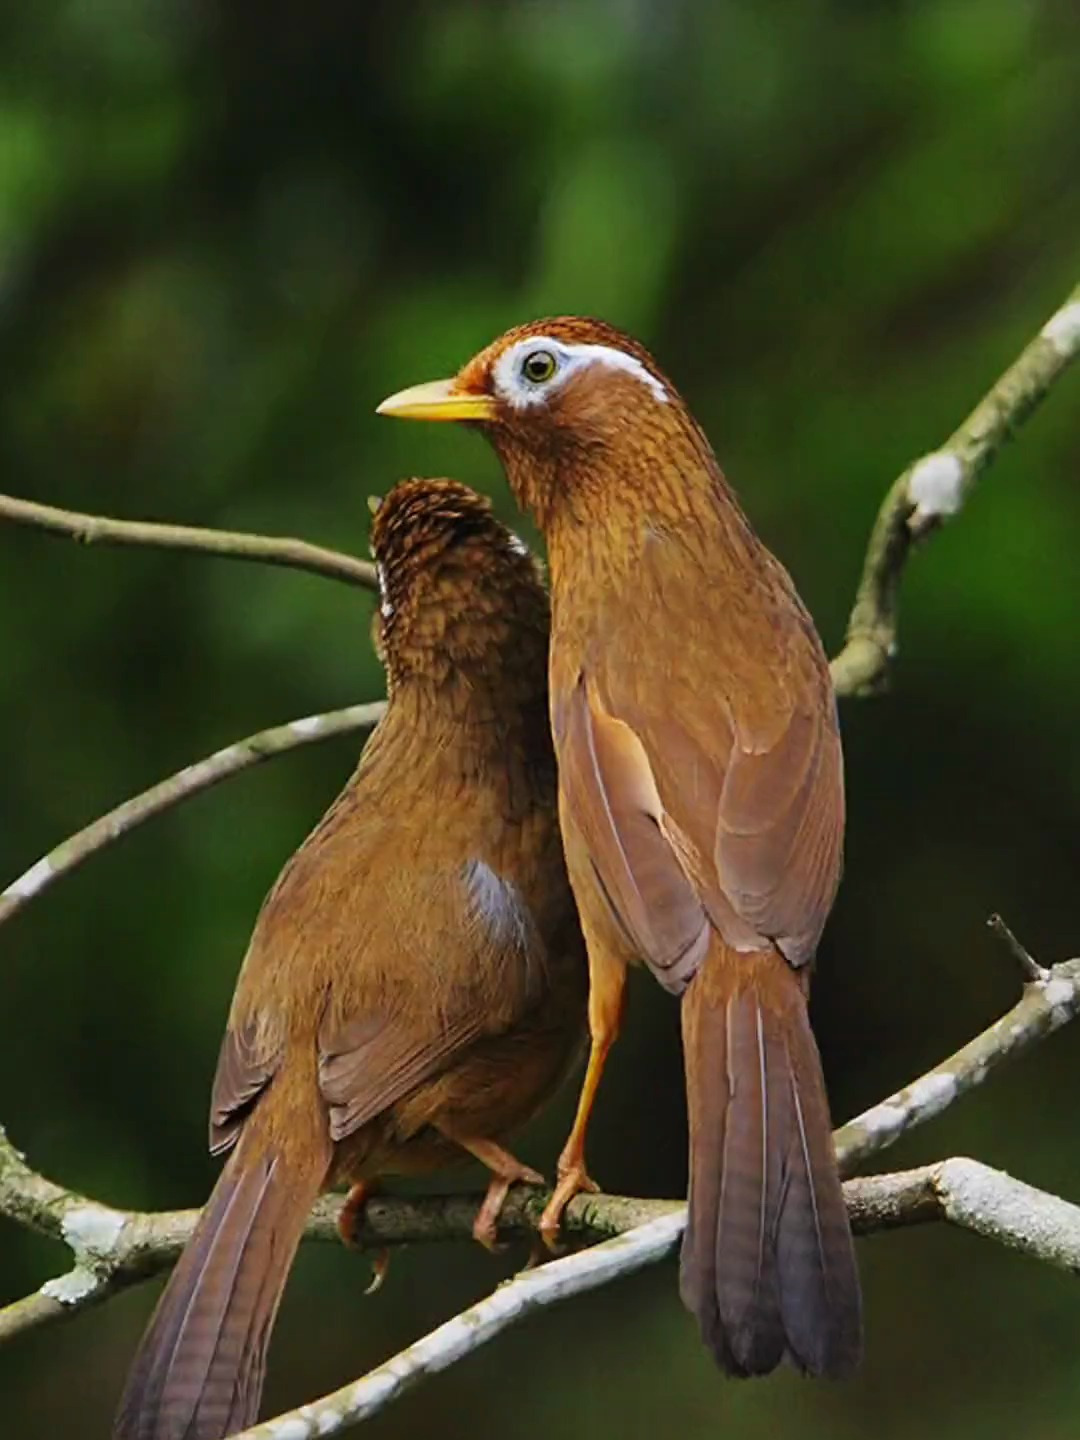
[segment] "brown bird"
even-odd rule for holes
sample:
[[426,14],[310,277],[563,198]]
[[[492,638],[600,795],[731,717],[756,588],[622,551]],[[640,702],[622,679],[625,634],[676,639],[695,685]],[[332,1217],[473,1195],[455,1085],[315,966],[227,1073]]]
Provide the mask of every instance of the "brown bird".
[[835,703],[823,647],[786,571],[753,533],[700,428],[675,389],[642,345],[600,321],[561,317],[513,329],[471,360],[453,380],[415,387],[382,402],[382,414],[477,424],[498,451],[515,498],[534,515],[548,543],[552,592],[551,709],[560,778],[560,807],[568,867],[588,946],[592,1048],[575,1124],[559,1162],[559,1185],[543,1221],[550,1235],[570,1195],[592,1185],[585,1167],[585,1136],[601,1072],[620,1023],[627,965],[641,960],[681,1003],[690,1135],[689,1220],[682,1251],[681,1290],[719,1364],[736,1376],[769,1372],[786,1356],[803,1372],[836,1377],[852,1372],[861,1355],[861,1300],[851,1237],[836,1164],[821,1066],[807,1013],[810,965],[840,879],[844,817],[842,761]]
[[376,638],[388,675],[388,707],[347,786],[284,869],[261,909],[237,985],[213,1089],[209,1139],[214,1153],[231,1152],[215,1189],[156,1309],[133,1364],[114,1431],[123,1440],[206,1440],[247,1428],[257,1417],[271,1327],[307,1215],[320,1190],[353,1181],[352,1213],[381,1175],[423,1173],[473,1155],[493,1176],[473,1233],[489,1246],[509,1184],[542,1178],[504,1149],[504,1138],[533,1116],[570,1068],[584,1038],[588,968],[563,859],[556,810],[556,770],[547,716],[548,601],[534,560],[477,494],[446,479],[400,483],[378,507],[371,536],[382,591]]

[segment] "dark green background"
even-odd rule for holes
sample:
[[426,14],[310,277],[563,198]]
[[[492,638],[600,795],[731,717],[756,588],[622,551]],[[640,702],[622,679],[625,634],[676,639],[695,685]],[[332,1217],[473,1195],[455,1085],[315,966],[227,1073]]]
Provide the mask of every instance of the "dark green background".
[[[1066,294],[1080,272],[1080,11],[1052,0],[931,0],[927,2],[584,0],[507,4],[37,0],[0,11],[0,476],[12,493],[119,515],[293,533],[365,554],[368,494],[409,473],[450,473],[491,490],[509,515],[494,459],[473,435],[376,420],[372,407],[388,390],[448,371],[508,324],[551,311],[592,311],[639,332],[685,391],[764,536],[790,565],[832,649],[839,642],[870,522],[886,485],[908,460],[939,443]],[[822,951],[815,1011],[837,1116],[846,1117],[934,1063],[1016,999],[1017,975],[982,927],[997,908],[1045,960],[1078,952],[1080,375],[1069,376],[988,476],[963,517],[914,561],[905,586],[901,659],[889,699],[844,704],[851,814],[846,881]],[[0,1119],[41,1169],[120,1206],[197,1204],[215,1173],[202,1148],[208,1084],[233,979],[261,894],[353,765],[357,744],[346,738],[252,771],[111,849],[0,933]],[[373,1421],[372,1436],[654,1437],[1075,1436],[1080,1410],[1080,1295],[1075,1280],[959,1232],[925,1229],[860,1242],[870,1335],[866,1368],[853,1384],[723,1383],[697,1342],[668,1266],[532,1321]],[[318,578],[150,551],[95,551],[0,526],[0,880],[104,809],[226,741],[268,724],[381,693],[364,595]],[[267,1403],[276,1410],[352,1378],[484,1292],[514,1264],[455,1245],[401,1255],[381,1296],[364,1300],[365,1264],[331,1248],[301,1255],[276,1335]],[[1077,1032],[1046,1042],[888,1156],[899,1165],[965,1152],[1080,1200]],[[671,1196],[684,1186],[684,1132],[675,1009],[655,986],[640,982],[595,1125],[593,1168],[610,1189]],[[153,1286],[0,1353],[0,1427],[12,1437],[103,1437]],[[15,1298],[63,1266],[64,1253],[5,1224],[0,1231],[0,1299]],[[568,1091],[522,1148],[550,1169],[573,1100]]]

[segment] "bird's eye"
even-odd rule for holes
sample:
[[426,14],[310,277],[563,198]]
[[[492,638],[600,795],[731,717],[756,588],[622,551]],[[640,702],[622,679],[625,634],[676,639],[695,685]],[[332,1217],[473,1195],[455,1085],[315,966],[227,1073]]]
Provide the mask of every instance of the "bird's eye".
[[530,352],[523,360],[521,370],[523,377],[532,384],[541,384],[551,379],[556,369],[556,361],[554,355],[549,351],[540,349]]

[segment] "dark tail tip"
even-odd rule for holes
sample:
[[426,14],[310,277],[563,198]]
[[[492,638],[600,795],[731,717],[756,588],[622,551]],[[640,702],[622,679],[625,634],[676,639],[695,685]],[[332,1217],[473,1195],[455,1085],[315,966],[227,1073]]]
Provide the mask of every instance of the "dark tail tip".
[[742,1377],[768,1374],[785,1359],[806,1375],[844,1379],[856,1370],[862,1355],[861,1297],[853,1245],[832,1142],[829,1114],[818,1054],[797,980],[784,964],[781,985],[757,988],[698,976],[683,997],[683,1028],[690,1124],[690,1213],[681,1256],[680,1290],[685,1304],[697,1318],[703,1341],[726,1373]]

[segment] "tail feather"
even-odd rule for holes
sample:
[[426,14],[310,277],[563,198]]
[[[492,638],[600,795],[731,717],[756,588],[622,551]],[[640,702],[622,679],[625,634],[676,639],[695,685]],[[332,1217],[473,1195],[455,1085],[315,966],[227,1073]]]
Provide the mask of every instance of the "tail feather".
[[114,1429],[115,1440],[215,1440],[248,1427],[257,1419],[271,1329],[308,1212],[324,1181],[327,1158],[314,1147],[301,1158],[272,1153],[257,1133],[244,1134],[224,1168],[196,1229],[161,1297],[133,1361]]
[[689,1220],[682,1253],[681,1290],[719,1364],[730,1373],[743,1376],[768,1373],[786,1357],[805,1373],[838,1377],[852,1372],[861,1357],[861,1300],[850,1230],[834,1155],[824,1082],[799,980],[781,956],[765,952],[750,956],[728,952],[717,938],[683,1000],[683,1028],[691,1138]]

